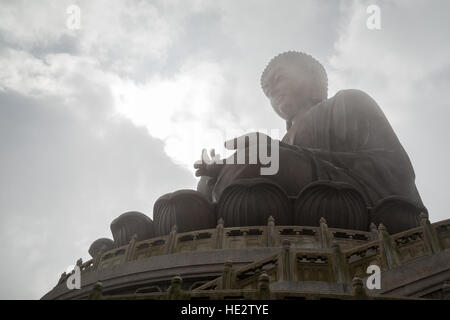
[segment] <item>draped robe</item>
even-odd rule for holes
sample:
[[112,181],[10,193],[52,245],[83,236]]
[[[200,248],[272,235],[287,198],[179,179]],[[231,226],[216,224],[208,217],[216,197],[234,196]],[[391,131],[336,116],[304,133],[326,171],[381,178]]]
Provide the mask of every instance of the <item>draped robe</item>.
[[378,201],[391,196],[399,196],[406,199],[418,207],[424,207],[415,185],[415,175],[409,158],[381,109],[371,97],[361,90],[340,90],[335,96],[316,105],[306,112],[295,117],[292,125],[280,143],[279,156],[280,165],[278,173],[271,176],[260,176],[259,165],[245,164],[225,165],[215,180],[209,182],[210,188],[205,187],[205,184],[198,184],[200,188],[216,201],[227,186],[241,179],[261,177],[277,183],[291,196],[295,196],[305,187],[312,182],[320,180],[343,182],[350,184],[362,194],[368,207],[374,206]]

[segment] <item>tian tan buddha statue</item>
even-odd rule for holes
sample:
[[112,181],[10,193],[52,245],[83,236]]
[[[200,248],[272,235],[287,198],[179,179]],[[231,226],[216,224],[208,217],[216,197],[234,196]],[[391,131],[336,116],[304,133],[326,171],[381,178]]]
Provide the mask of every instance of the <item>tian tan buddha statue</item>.
[[[415,175],[408,156],[379,106],[370,96],[359,90],[341,90],[331,98],[327,97],[327,74],[322,65],[310,55],[298,52],[285,52],[272,59],[261,75],[262,88],[276,113],[287,122],[287,132],[279,144],[279,171],[272,175],[261,175],[261,164],[228,164],[200,161],[195,164],[196,175],[201,177],[197,190],[181,190],[161,196],[154,205],[153,220],[142,217],[140,213],[125,214],[115,220],[112,230],[116,242],[125,243],[137,229],[138,238],[168,234],[175,224],[178,232],[214,228],[218,219],[222,218],[225,226],[237,226],[266,225],[269,217],[274,217],[276,225],[318,226],[321,217],[325,218],[329,227],[358,230],[369,230],[371,222],[378,226],[381,222],[391,234],[418,226],[420,212],[426,212],[415,185]],[[270,142],[271,138],[263,134],[249,133],[248,137],[257,136],[258,141],[264,140]],[[144,222],[149,226],[144,233],[140,231]],[[242,148],[250,148],[249,143]]]

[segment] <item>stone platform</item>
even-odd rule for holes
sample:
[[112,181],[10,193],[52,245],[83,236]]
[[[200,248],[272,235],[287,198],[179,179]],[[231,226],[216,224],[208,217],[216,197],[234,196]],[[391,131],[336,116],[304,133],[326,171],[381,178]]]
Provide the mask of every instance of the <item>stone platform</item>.
[[[185,233],[177,233],[175,227],[167,236],[138,241],[133,237],[129,244],[100,254],[87,262],[78,261],[77,265],[81,268],[81,290],[67,290],[66,281],[70,274],[63,274],[55,287],[41,299],[84,299],[89,298],[124,299],[166,299],[183,297],[187,299],[217,299],[234,298],[257,299],[263,294],[272,299],[314,299],[331,298],[346,299],[370,297],[375,298],[436,298],[441,299],[449,297],[450,264],[450,219],[431,224],[423,214],[421,226],[391,236],[381,224],[378,229],[373,226],[371,232],[358,231],[329,228],[323,218],[319,227],[285,226],[275,226],[272,218],[266,226],[224,228],[221,220],[216,228]],[[364,290],[367,266],[375,264],[381,267],[381,290]],[[178,295],[169,294],[174,287],[178,288]],[[266,293],[259,292],[267,281]]]

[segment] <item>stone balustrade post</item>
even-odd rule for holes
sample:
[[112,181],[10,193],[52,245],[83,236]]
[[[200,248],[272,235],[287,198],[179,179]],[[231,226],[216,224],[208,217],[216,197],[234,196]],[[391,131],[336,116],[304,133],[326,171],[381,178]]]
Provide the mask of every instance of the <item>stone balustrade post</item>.
[[270,278],[265,271],[258,277],[258,299],[261,300],[270,300]]
[[376,226],[372,221],[369,228],[370,228],[370,238],[372,241],[377,240],[378,240],[378,231]]
[[268,247],[272,247],[276,246],[277,240],[275,228],[275,218],[274,220],[273,216],[269,216],[268,220],[267,231],[267,245]]
[[133,255],[134,253],[137,240],[137,234],[133,234],[132,238],[131,238],[128,246],[127,247],[125,254],[125,261],[129,261],[133,260]]
[[344,253],[342,251],[339,244],[335,241],[334,241],[332,245],[332,265],[336,280],[337,283],[348,283],[349,281],[348,268]]
[[395,268],[395,267],[401,265],[400,261],[396,247],[393,243],[391,237],[388,232],[386,228],[383,224],[380,224],[378,228],[378,235],[380,246],[380,250],[381,258],[385,267],[389,269]]
[[99,280],[94,286],[88,297],[88,300],[98,300],[102,298],[102,294],[103,286],[101,282]]
[[80,272],[82,267],[83,262],[82,258],[81,258],[77,260],[76,265],[77,266],[80,268]]
[[355,299],[367,299],[368,297],[367,293],[364,286],[363,279],[358,276],[355,276],[352,281],[352,292]]
[[319,232],[321,248],[330,248],[332,239],[330,238],[332,238],[328,229],[328,226],[324,217],[321,217],[320,221],[319,219],[319,227],[320,225]]
[[278,268],[278,272],[280,279],[286,281],[290,281],[294,280],[294,271],[293,264],[294,260],[293,255],[290,248],[291,243],[288,239],[284,239],[282,245],[281,254],[280,252],[279,259]]
[[60,284],[64,283],[65,279],[66,281],[67,276],[68,276],[66,272],[63,272],[60,277],[60,279],[59,279],[57,284],[59,285]]
[[420,216],[421,225],[423,229],[424,235],[425,240],[431,253],[436,253],[441,251],[442,249],[439,238],[436,231],[432,225],[431,224],[428,218],[428,215],[422,212]]
[[167,247],[166,252],[168,254],[174,253],[176,246],[177,230],[177,226],[173,224],[172,229],[168,237],[167,243]]
[[168,288],[167,295],[167,299],[170,300],[180,300],[184,298],[184,294],[182,290],[182,278],[178,275],[172,278],[170,287]]
[[94,259],[93,266],[93,270],[97,270],[99,265],[100,265],[101,260],[104,253],[106,249],[106,248],[104,245],[100,250],[96,257]]
[[232,269],[232,262],[230,261],[226,261],[224,265],[224,270],[223,272],[221,281],[220,286],[221,289],[233,289],[234,287],[234,273]]
[[218,249],[222,249],[223,247],[224,229],[224,220],[221,218],[219,218],[217,223],[216,230],[216,239],[215,248]]

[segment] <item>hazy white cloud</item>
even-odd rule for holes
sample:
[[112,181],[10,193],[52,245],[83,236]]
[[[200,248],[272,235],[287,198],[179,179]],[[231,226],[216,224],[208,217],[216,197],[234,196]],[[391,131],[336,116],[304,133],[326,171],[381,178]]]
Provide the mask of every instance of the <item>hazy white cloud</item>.
[[[162,194],[173,191],[174,187],[195,188],[195,181],[189,172],[173,164],[163,151],[163,142],[150,137],[145,128],[137,128],[129,121],[116,117],[109,117],[106,106],[104,113],[81,117],[73,111],[74,105],[66,106],[62,98],[47,97],[43,98],[27,97],[12,91],[0,93],[2,104],[0,111],[0,131],[1,137],[0,180],[0,233],[1,242],[9,244],[0,248],[2,256],[11,263],[0,265],[1,297],[6,298],[37,298],[52,287],[60,274],[79,257],[88,258],[87,249],[92,241],[100,237],[111,237],[108,224],[121,213],[131,210],[137,210],[152,216],[153,203]],[[85,98],[95,102],[88,93]]]
[[[192,165],[199,157],[199,153],[202,147],[216,142],[220,143],[224,141],[214,141],[211,133],[216,128],[233,128],[235,123],[228,113],[221,110],[220,99],[226,86],[221,68],[218,64],[207,62],[183,65],[180,71],[168,77],[158,75],[143,84],[137,84],[130,80],[120,80],[113,84],[112,90],[115,97],[115,106],[120,113],[129,118],[137,125],[145,126],[151,135],[165,141],[167,154],[178,163],[192,169]],[[217,117],[217,113],[221,113],[222,117]]]

